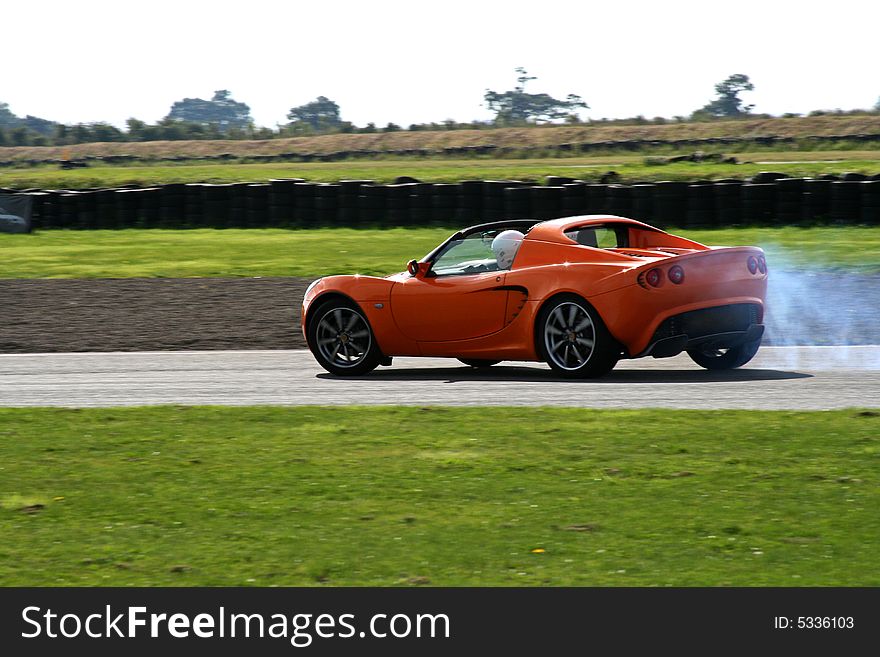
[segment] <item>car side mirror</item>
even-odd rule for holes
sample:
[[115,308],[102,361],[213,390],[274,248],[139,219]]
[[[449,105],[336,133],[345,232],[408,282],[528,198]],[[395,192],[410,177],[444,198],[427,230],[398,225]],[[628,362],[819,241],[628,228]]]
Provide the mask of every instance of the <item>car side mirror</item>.
[[419,262],[414,259],[407,262],[407,270],[410,275],[414,277],[418,277],[425,276],[430,269],[431,263],[423,262]]

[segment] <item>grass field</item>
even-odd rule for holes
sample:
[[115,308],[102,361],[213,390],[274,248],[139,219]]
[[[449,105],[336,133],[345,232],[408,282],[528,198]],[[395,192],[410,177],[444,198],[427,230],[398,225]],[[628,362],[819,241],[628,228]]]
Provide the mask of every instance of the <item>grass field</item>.
[[131,409],[0,409],[0,569],[1,585],[660,585],[880,586],[877,538],[880,533],[878,471],[880,416],[873,411],[795,412],[601,411],[584,409],[314,408],[151,407]]
[[210,183],[259,182],[277,178],[302,178],[318,182],[334,182],[344,179],[361,179],[388,183],[400,176],[410,176],[426,182],[453,182],[469,180],[515,179],[543,183],[546,176],[554,175],[595,181],[610,169],[616,171],[625,182],[735,178],[746,178],[767,170],[778,171],[792,176],[813,177],[829,173],[859,172],[872,175],[880,172],[880,151],[836,152],[824,151],[820,154],[780,153],[749,154],[757,159],[739,164],[679,163],[660,165],[647,164],[644,156],[536,159],[419,159],[356,160],[324,163],[254,164],[190,164],[123,166],[95,166],[82,169],[62,170],[55,166],[45,165],[30,168],[0,169],[0,187],[15,189],[85,189],[129,185],[148,186],[167,183]]
[[[314,276],[338,273],[386,274],[403,270],[408,259],[420,258],[456,230],[446,228],[340,229],[286,230],[282,229],[63,231],[43,231],[27,235],[0,234],[0,278],[97,278],[154,277]],[[789,227],[781,228],[742,228],[669,231],[712,245],[760,245],[768,251],[771,267],[789,268],[804,265],[812,269],[841,268],[865,271],[880,271],[880,227]]]

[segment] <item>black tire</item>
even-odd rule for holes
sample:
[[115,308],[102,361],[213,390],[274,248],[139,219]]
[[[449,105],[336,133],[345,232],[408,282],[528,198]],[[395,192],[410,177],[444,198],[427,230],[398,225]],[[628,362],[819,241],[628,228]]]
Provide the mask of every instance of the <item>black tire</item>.
[[482,359],[462,358],[457,359],[464,364],[474,368],[487,368],[497,364],[502,361],[498,360]]
[[727,349],[693,349],[686,351],[692,360],[703,368],[711,370],[723,370],[737,368],[749,362],[756,354],[761,343],[760,339],[746,343]]
[[319,364],[327,371],[338,376],[358,376],[368,373],[378,366],[382,356],[366,316],[356,304],[348,300],[336,298],[322,303],[312,312],[313,319],[308,323],[307,340],[309,347]]
[[559,375],[570,378],[593,378],[603,376],[613,369],[621,354],[620,346],[610,334],[596,310],[582,298],[574,295],[560,295],[546,303],[539,314],[536,326],[536,342],[539,355]]

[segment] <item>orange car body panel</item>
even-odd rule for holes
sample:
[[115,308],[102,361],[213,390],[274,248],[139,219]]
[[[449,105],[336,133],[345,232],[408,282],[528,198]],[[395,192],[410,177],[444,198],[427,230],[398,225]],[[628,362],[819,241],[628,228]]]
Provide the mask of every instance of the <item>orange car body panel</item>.
[[[510,270],[444,277],[414,277],[405,272],[383,278],[368,276],[333,276],[320,279],[308,290],[303,303],[302,323],[304,332],[314,304],[327,294],[344,295],[359,305],[366,314],[384,356],[438,356],[511,360],[539,360],[534,338],[537,317],[544,302],[560,293],[572,293],[586,299],[596,309],[609,330],[631,357],[643,353],[663,319],[685,312],[730,304],[746,303],[759,305],[762,316],[767,284],[767,273],[751,273],[745,264],[750,256],[761,257],[764,251],[755,247],[710,247],[660,231],[640,222],[619,217],[604,215],[558,219],[537,224],[526,234]],[[627,247],[597,248],[578,244],[564,233],[572,229],[600,225],[627,229]],[[660,286],[651,287],[639,282],[640,275],[655,267],[662,271]],[[676,265],[685,270],[682,284],[672,284],[667,271]]]

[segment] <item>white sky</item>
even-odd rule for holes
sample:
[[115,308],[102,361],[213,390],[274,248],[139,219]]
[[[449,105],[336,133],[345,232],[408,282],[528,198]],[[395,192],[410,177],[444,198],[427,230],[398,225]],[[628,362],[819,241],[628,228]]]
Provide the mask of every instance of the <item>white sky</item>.
[[130,115],[152,123],[166,115],[172,103],[185,97],[210,98],[215,89],[229,89],[235,99],[248,104],[257,125],[284,123],[289,109],[324,95],[340,104],[342,117],[358,125],[480,119],[492,117],[481,101],[486,88],[501,91],[514,87],[517,65],[539,78],[526,89],[562,98],[577,93],[591,106],[584,118],[686,115],[714,97],[713,84],[736,72],[748,74],[757,88],[743,97],[761,113],[805,112],[821,108],[869,108],[880,97],[880,0],[828,2],[777,0],[722,2],[716,0],[594,1],[445,0],[437,4],[388,0],[359,1],[183,0],[170,1],[28,0],[0,6],[3,54],[0,63],[0,98],[19,116],[30,114],[67,123],[105,121],[121,126]]

